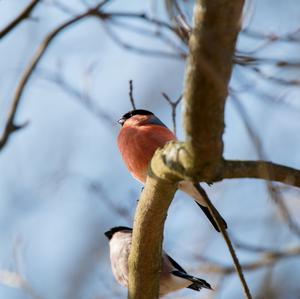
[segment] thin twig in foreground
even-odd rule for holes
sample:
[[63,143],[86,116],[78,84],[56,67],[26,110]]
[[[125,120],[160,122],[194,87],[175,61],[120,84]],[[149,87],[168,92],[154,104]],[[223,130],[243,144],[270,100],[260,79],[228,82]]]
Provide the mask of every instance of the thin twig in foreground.
[[[234,248],[227,232],[222,220],[216,210],[216,209],[209,199],[209,197],[207,196],[202,196],[205,201],[213,217],[216,222],[221,233],[225,241],[231,255],[236,271],[237,272],[242,285],[244,290],[245,295],[247,299],[252,299],[252,297],[248,286],[243,273],[240,263],[236,254]],[[195,188],[197,189],[200,194],[206,193],[204,189],[198,184],[194,184]]]

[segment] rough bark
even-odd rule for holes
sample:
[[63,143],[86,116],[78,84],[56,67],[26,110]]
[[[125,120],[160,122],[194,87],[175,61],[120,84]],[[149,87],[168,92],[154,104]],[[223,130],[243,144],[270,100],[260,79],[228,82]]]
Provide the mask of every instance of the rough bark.
[[164,223],[167,215],[167,211],[177,188],[174,183],[162,180],[156,177],[148,176],[146,184],[138,204],[134,220],[132,244],[129,261],[129,283],[128,298],[133,299],[143,299],[158,298],[159,286],[159,274],[161,270],[161,265],[162,247]]
[[220,1],[204,0],[197,0],[195,4],[194,13],[194,20],[193,31],[189,43],[189,47],[190,53],[188,59],[185,76],[184,97],[184,125],[186,136],[186,145],[187,153],[185,158],[182,162],[190,176],[194,178],[203,173],[211,179],[217,174],[223,154],[223,144],[222,137],[224,129],[224,111],[225,101],[227,94],[227,87],[231,74],[233,56],[237,37],[240,27],[241,16],[244,0],[224,0]]

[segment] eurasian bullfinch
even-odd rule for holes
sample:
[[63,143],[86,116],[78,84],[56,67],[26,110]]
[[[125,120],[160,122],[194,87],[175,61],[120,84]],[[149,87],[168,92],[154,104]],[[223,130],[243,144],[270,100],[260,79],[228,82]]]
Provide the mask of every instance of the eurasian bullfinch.
[[[118,121],[122,126],[118,136],[118,146],[124,161],[129,171],[134,178],[143,184],[145,183],[149,164],[157,148],[162,147],[168,142],[177,138],[174,135],[152,112],[141,109],[137,109],[124,114],[120,120]],[[199,184],[198,188],[201,192],[200,193],[191,181],[182,181],[178,183],[178,188],[192,197],[205,214],[217,231],[220,231],[215,221],[208,208],[204,199],[207,195],[204,190]],[[227,225],[224,219],[219,215],[223,222],[226,229]]]
[[[132,229],[128,227],[120,226],[112,228],[108,231],[105,234],[109,241],[111,266],[113,274],[118,283],[125,287],[128,287],[128,259],[130,251],[132,236]],[[209,283],[202,279],[190,275],[175,261],[166,253],[163,250],[162,263],[162,269],[160,279],[160,284],[159,295],[163,296],[171,292],[184,288],[189,288],[196,291],[200,291],[201,288],[212,289]]]

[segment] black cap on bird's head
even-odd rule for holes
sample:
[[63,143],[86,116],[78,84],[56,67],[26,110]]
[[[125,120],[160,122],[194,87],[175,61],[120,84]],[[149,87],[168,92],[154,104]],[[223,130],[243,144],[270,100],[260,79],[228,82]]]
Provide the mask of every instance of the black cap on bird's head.
[[118,232],[125,231],[129,231],[131,232],[132,230],[133,229],[125,226],[116,226],[118,227],[114,227],[104,233],[104,235],[109,239],[107,240],[111,240],[114,234]]
[[153,115],[153,113],[147,110],[141,109],[135,109],[137,110],[133,110],[128,112],[121,117],[118,121],[118,123],[122,125],[122,127],[125,122],[127,120],[133,116],[136,115]]

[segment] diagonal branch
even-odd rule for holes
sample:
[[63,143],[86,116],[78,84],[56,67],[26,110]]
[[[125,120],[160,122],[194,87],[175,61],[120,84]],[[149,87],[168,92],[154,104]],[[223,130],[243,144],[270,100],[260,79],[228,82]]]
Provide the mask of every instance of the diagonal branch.
[[0,31],[0,39],[2,38],[9,33],[24,20],[28,18],[35,7],[40,1],[41,0],[32,0],[26,8],[12,21],[4,28]]
[[31,62],[25,70],[17,88],[14,96],[10,110],[9,110],[7,119],[3,134],[2,135],[0,141],[0,151],[4,147],[12,133],[16,131],[17,126],[14,124],[17,110],[19,104],[26,85],[30,78],[37,65],[45,53],[52,40],[61,32],[66,28],[72,24],[82,19],[86,16],[86,13],[73,18],[64,23],[48,35],[41,44],[39,48],[35,54]]
[[0,151],[6,144],[11,134],[25,125],[15,125],[15,119],[17,111],[18,106],[20,102],[27,83],[29,80],[39,62],[46,52],[50,45],[53,40],[63,31],[71,25],[89,16],[95,16],[100,8],[105,4],[109,2],[109,0],[104,0],[98,4],[94,7],[79,15],[74,17],[67,21],[62,24],[46,36],[36,52],[27,68],[25,70],[17,87],[12,103],[11,107],[8,113],[8,115],[3,133],[0,139]]

